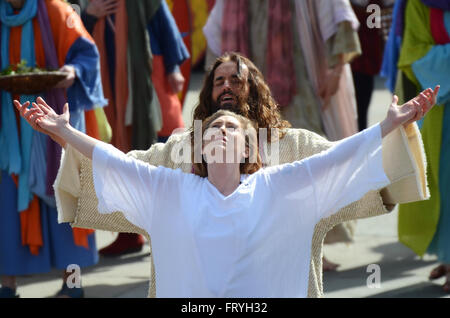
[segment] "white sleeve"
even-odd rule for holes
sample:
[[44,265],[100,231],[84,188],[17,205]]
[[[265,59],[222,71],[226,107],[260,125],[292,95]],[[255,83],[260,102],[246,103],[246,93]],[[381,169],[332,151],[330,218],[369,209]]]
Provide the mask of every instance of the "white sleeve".
[[323,152],[306,159],[305,163],[311,178],[314,189],[315,198],[317,209],[317,221],[322,218],[326,218],[347,205],[362,198],[367,192],[381,188],[389,184],[390,182],[383,169],[381,127],[377,124],[359,133],[338,142],[331,148]]
[[146,230],[150,228],[156,202],[165,202],[167,192],[163,190],[166,186],[165,183],[171,183],[170,188],[176,187],[177,181],[175,175],[181,176],[179,173],[174,173],[174,170],[162,167],[156,167],[128,156],[111,145],[99,141],[94,148],[92,161],[94,186],[98,201],[98,211],[101,213],[110,213],[118,211],[123,212],[126,219],[136,226]]

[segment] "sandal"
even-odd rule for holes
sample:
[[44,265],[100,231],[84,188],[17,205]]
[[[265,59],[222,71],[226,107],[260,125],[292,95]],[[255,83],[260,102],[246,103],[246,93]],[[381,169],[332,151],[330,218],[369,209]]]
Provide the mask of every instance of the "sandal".
[[8,287],[0,287],[0,298],[19,298],[19,295],[17,294],[15,289],[12,289]]
[[432,270],[429,276],[430,281],[431,280],[434,280],[440,278],[446,274],[447,273],[447,269],[445,265],[442,264]]
[[56,295],[55,297],[58,298],[84,298],[84,292],[83,288],[69,288],[66,283],[64,283],[61,289]]

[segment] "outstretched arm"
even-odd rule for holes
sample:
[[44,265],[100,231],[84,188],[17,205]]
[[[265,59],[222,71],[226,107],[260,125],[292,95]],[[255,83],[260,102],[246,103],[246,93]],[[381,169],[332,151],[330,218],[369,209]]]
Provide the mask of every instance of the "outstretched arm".
[[52,135],[67,143],[86,157],[92,160],[92,174],[94,189],[98,202],[98,212],[107,214],[120,211],[131,224],[148,231],[155,206],[164,207],[164,198],[161,191],[174,191],[183,175],[171,169],[158,168],[125,155],[124,153],[110,145],[92,138],[70,126],[68,104],[64,105],[63,114],[58,115],[48,106],[42,98],[38,98],[31,109],[27,109],[28,102],[22,105],[17,101],[14,102],[23,117],[36,129]]
[[395,96],[388,113],[382,124],[377,125],[355,135],[335,143],[334,146],[325,151],[294,163],[266,169],[270,175],[271,183],[280,195],[286,196],[287,201],[296,202],[291,198],[299,198],[299,189],[310,189],[314,195],[310,196],[316,203],[316,220],[330,216],[342,208],[364,196],[368,191],[380,189],[387,185],[390,181],[385,174],[382,159],[381,139],[400,125],[406,125],[422,117],[432,106],[439,87],[433,91],[432,89],[423,92],[414,99],[401,106],[396,105],[397,98]]
[[432,108],[436,101],[436,97],[439,91],[439,85],[434,90],[430,89],[425,90],[413,99],[402,105],[397,107],[397,96],[394,97],[385,120],[380,123],[380,130],[370,128],[354,136],[342,140],[331,149],[322,155],[312,157],[308,163],[313,182],[318,181],[315,190],[318,206],[319,217],[321,218],[329,216],[348,204],[359,199],[370,190],[375,190],[385,186],[390,182],[385,175],[382,159],[381,139],[401,125],[408,125],[413,122],[420,119]]
[[59,115],[39,96],[31,108],[27,107],[31,104],[28,102],[22,104],[18,101],[14,99],[14,104],[19,111],[22,117],[26,119],[29,124],[36,130],[48,135],[63,147],[68,143],[85,156],[92,159],[93,150],[95,146],[99,141],[73,128],[69,122],[69,108],[68,103],[65,104],[63,110],[63,114]]

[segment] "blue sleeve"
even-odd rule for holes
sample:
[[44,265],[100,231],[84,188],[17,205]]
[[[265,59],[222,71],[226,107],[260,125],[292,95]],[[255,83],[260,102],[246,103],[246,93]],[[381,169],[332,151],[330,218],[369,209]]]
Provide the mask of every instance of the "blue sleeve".
[[172,73],[177,65],[181,65],[184,61],[190,57],[189,53],[183,41],[181,33],[179,31],[175,21],[165,1],[161,1],[161,5],[147,26],[150,38],[152,54],[157,55],[162,55],[164,60],[165,68],[167,74]]
[[64,63],[75,67],[77,77],[73,85],[67,89],[67,96],[71,109],[75,110],[81,107],[85,110],[90,110],[94,108],[106,106],[107,100],[104,98],[101,80],[99,53],[97,47],[92,42],[85,38],[79,37],[74,43],[69,50]]
[[425,56],[412,64],[412,68],[423,89],[431,87],[432,88],[439,84],[440,88],[437,98],[437,104],[443,104],[450,101],[450,83],[448,79],[450,72],[450,44],[443,45],[434,45]]
[[398,34],[400,33],[398,22],[403,13],[405,2],[404,0],[399,0],[394,3],[392,26],[391,26],[388,39],[385,46],[381,70],[380,73],[381,77],[386,78],[386,87],[393,93],[395,89],[395,86],[397,78],[397,66],[402,40],[402,35]]

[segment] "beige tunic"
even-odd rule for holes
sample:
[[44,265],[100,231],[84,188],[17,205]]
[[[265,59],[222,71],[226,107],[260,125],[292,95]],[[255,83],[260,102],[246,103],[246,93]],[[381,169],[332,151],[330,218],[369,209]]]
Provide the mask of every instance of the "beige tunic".
[[[151,246],[151,242],[149,234],[128,222],[120,211],[106,215],[98,213],[97,208],[98,203],[94,190],[91,161],[83,156],[71,147],[67,146],[63,154],[61,165],[54,185],[58,210],[58,222],[70,222],[72,226],[84,228],[92,228],[110,231],[140,233],[148,238]],[[390,203],[424,199],[428,195],[424,168],[426,164],[419,131],[414,123],[411,129],[396,134],[392,133],[392,140],[384,137],[383,144],[383,163],[386,173],[394,187],[394,191],[383,190]],[[379,191],[368,192],[361,200],[353,203],[327,219],[323,219],[316,225],[312,243],[308,293],[308,297],[319,297],[323,295],[322,276],[322,248],[325,235],[335,225],[345,221],[381,215],[387,212]],[[330,147],[333,144],[317,134],[301,129],[288,129],[286,135],[279,141],[279,164],[286,163],[308,157]],[[189,144],[189,134],[185,133],[171,136],[165,144],[160,143],[153,145],[148,151],[133,151],[127,154],[156,166],[162,165],[171,168],[179,168],[186,172],[191,172],[191,164],[173,162],[183,145]],[[152,258],[149,297],[156,297],[156,292],[153,257]],[[392,158],[396,158],[402,164],[398,166]],[[271,146],[267,147],[269,155]],[[268,162],[269,165],[275,162]]]

